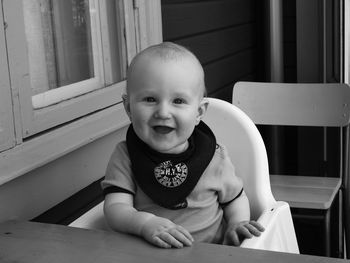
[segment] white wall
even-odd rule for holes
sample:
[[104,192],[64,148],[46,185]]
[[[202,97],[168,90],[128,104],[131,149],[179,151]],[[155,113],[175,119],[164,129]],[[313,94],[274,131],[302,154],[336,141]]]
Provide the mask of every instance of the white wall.
[[9,219],[18,219],[29,220],[39,215],[59,203],[103,176],[109,157],[117,142],[125,138],[126,127],[105,136],[59,158],[41,167],[0,186],[0,222]]

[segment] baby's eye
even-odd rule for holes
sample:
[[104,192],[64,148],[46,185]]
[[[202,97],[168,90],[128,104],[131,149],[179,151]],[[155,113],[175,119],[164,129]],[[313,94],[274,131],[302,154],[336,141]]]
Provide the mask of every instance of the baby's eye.
[[146,97],[143,99],[146,103],[147,102],[151,103],[156,101],[154,97]]
[[176,100],[175,98],[173,102],[176,104],[181,104],[185,103],[185,100],[180,98],[176,98]]

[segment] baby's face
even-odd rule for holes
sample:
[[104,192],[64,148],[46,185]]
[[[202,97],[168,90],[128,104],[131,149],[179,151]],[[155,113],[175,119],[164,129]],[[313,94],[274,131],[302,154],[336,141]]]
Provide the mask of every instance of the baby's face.
[[206,112],[207,103],[203,96],[203,88],[201,80],[201,74],[197,64],[190,58],[185,58],[178,61],[165,61],[158,58],[144,57],[135,66],[133,72],[129,75],[128,82],[128,99],[125,106],[133,125],[133,127],[138,137],[156,151],[164,153],[180,153],[186,150],[188,146],[188,139],[199,122],[202,116]]

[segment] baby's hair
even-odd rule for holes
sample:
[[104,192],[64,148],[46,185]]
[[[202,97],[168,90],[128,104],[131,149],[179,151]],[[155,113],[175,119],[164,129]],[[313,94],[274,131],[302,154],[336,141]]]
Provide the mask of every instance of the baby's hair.
[[159,44],[151,46],[145,49],[136,55],[131,62],[128,69],[127,78],[133,70],[133,68],[136,63],[141,57],[155,55],[159,58],[165,61],[180,61],[181,59],[190,57],[198,64],[198,68],[202,71],[203,78],[203,82],[204,96],[208,95],[207,94],[204,82],[204,72],[201,64],[197,57],[187,48],[178,44],[171,42],[164,42]]

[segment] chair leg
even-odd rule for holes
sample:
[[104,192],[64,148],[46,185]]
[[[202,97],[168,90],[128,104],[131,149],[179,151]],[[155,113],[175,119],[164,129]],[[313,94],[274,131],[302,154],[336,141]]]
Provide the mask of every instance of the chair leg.
[[324,240],[325,256],[330,257],[331,255],[331,238],[330,215],[330,209],[329,209],[325,212],[324,223]]
[[338,246],[337,257],[340,258],[344,258],[344,232],[343,213],[343,193],[342,189],[339,189],[338,196],[338,208],[337,206],[338,212],[338,233],[337,231],[338,237]]
[[[310,253],[314,255],[330,257],[331,255],[331,242],[330,237],[331,239],[330,209],[327,210],[319,211],[319,213],[314,213],[311,211],[302,211],[294,212],[293,214],[293,218],[294,222],[301,220],[301,222],[304,221],[310,221],[310,222],[314,221],[318,222],[317,224],[320,229],[321,229],[322,235],[321,239],[316,241],[319,241],[319,250],[318,250],[315,255],[313,252]],[[305,251],[303,252],[303,249],[301,249],[301,253],[309,254],[309,251]],[[299,238],[302,238],[303,233],[299,232],[300,235]],[[309,250],[308,248],[305,249]]]
[[349,193],[350,189],[345,189],[346,192],[344,194],[345,198],[344,203],[344,211],[343,209],[344,217],[344,221],[345,238],[346,254],[346,258],[349,259],[350,259],[350,206],[349,201],[350,198]]
[[[343,201],[343,192],[340,188],[330,209],[325,212],[324,221],[324,225],[325,237],[324,241],[325,255],[328,256],[336,257],[340,258],[344,258],[344,227],[346,224],[346,220],[344,223]],[[337,225],[332,228],[331,218],[334,211],[334,215],[336,215],[338,220],[333,222]],[[336,251],[332,251],[331,242],[332,244],[332,239],[337,242]],[[332,237],[332,233],[333,233],[337,236]]]

